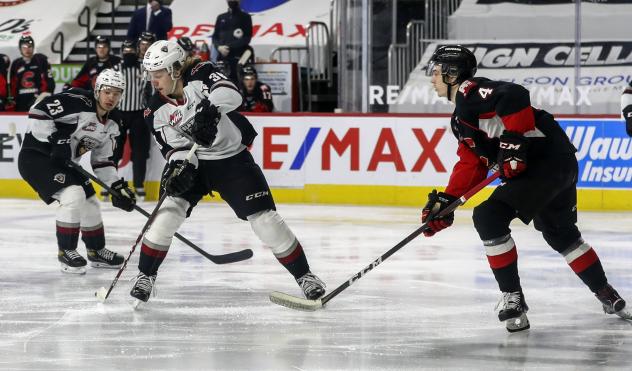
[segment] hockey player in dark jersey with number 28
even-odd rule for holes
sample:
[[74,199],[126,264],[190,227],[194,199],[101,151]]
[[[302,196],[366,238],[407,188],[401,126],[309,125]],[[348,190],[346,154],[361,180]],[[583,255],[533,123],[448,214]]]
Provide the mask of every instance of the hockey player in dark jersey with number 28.
[[[247,149],[254,139],[256,133],[245,117],[235,111],[242,103],[242,97],[235,86],[211,62],[201,62],[195,58],[188,56],[184,49],[174,41],[161,40],[153,44],[145,54],[143,65],[156,91],[145,114],[147,124],[153,128],[155,140],[168,162],[163,177],[163,184],[167,197],[143,239],[139,263],[139,275],[130,295],[141,301],[147,301],[153,288],[158,269],[167,254],[174,235],[199,200],[206,194],[216,190],[240,219],[247,220],[260,240],[271,249],[277,259],[294,277],[308,299],[316,299],[324,294],[324,284],[311,271],[300,243],[278,213],[265,177]],[[177,171],[195,141],[199,146],[191,160],[182,171]]]
[[516,246],[511,236],[510,222],[517,217],[526,224],[533,220],[535,228],[542,233],[547,243],[565,258],[570,267],[599,299],[605,312],[632,320],[632,315],[625,302],[608,282],[600,261],[592,247],[583,240],[577,226],[576,188],[578,165],[574,154],[576,150],[551,114],[531,107],[529,92],[521,85],[474,76],[477,64],[475,56],[468,49],[461,46],[442,46],[434,53],[428,66],[431,82],[438,95],[448,99],[456,105],[451,120],[452,130],[459,143],[457,153],[459,159],[455,165],[444,193],[432,191],[422,212],[422,221],[427,222],[431,229],[425,236],[429,236],[453,224],[453,212],[440,219],[435,215],[486,177],[489,166],[498,163],[503,184],[495,189],[489,198],[474,209],[473,216],[474,225],[484,245],[489,264],[502,292],[501,306],[498,316],[500,321],[505,321],[508,331],[513,332],[529,329],[529,322],[526,315],[528,309],[518,275]]
[[113,206],[132,212],[135,202],[134,195],[124,180],[118,178],[115,165],[109,159],[112,155],[119,124],[115,109],[125,89],[125,83],[119,72],[108,69],[97,76],[94,93],[81,89],[73,89],[47,97],[32,107],[29,113],[30,124],[18,157],[18,168],[21,175],[46,203],[59,202],[56,218],[58,249],[58,257],[63,272],[81,274],[85,273],[86,260],[76,252],[80,231],[88,253],[88,259],[93,267],[118,268],[123,262],[123,257],[105,248],[105,238],[99,203],[96,198],[94,189],[88,179],[70,166],[69,161],[78,162],[84,153],[91,152],[91,162],[94,173],[117,193],[112,199]]

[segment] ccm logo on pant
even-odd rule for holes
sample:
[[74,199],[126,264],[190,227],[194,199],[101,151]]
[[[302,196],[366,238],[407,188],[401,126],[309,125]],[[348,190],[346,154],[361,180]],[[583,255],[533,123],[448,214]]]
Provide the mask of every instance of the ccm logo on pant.
[[260,192],[259,192],[246,196],[246,201],[248,201],[265,196],[268,196],[270,192],[266,191],[262,191]]

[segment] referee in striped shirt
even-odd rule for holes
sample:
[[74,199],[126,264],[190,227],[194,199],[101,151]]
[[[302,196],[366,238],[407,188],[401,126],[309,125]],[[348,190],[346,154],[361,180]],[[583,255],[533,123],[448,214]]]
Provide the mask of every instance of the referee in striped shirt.
[[143,32],[137,42],[138,51],[134,48],[134,44],[129,40],[124,41],[121,48],[123,57],[120,70],[126,82],[126,90],[119,108],[123,117],[123,125],[121,129],[121,134],[118,138],[117,146],[113,158],[114,162],[118,164],[122,157],[125,141],[129,131],[134,190],[139,198],[145,198],[144,184],[149,154],[151,133],[144,120],[143,111],[147,105],[152,93],[152,88],[150,82],[144,79],[142,68],[142,62],[145,52],[156,39],[154,34],[150,32]]

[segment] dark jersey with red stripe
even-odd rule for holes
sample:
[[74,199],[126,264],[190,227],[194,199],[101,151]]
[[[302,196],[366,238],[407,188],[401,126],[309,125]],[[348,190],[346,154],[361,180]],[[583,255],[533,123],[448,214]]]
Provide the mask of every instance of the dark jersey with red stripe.
[[11,65],[11,92],[16,104],[16,111],[28,111],[31,106],[39,94],[43,92],[48,92],[53,93],[55,87],[55,83],[52,74],[51,67],[45,55],[36,52],[28,62],[22,57],[15,59]]
[[8,80],[7,78],[10,65],[10,60],[8,56],[0,53],[0,111],[4,111],[6,102],[8,95]]
[[450,178],[446,193],[459,197],[485,177],[489,166],[496,162],[499,148],[499,137],[506,131],[516,132],[528,138],[529,142],[528,158],[553,156],[563,154],[575,153],[576,149],[552,115],[545,111],[531,107],[529,91],[520,85],[502,81],[493,81],[486,78],[473,78],[463,82],[458,89],[455,100],[456,106],[451,119],[451,128],[459,143],[457,152],[459,159]]
[[267,84],[256,81],[255,87],[250,94],[244,86],[240,86],[244,98],[244,102],[238,111],[245,112],[272,112],[274,108],[271,89]]
[[110,55],[106,61],[100,61],[96,56],[88,59],[83,66],[75,78],[71,81],[70,85],[76,88],[80,88],[88,90],[93,90],[97,75],[105,69],[111,68],[112,69],[119,70],[119,66],[122,59],[118,56]]

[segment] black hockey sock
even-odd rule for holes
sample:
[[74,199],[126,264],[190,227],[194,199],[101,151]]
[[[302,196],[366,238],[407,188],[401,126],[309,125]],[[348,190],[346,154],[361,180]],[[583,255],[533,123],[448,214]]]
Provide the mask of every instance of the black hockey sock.
[[58,248],[61,250],[76,250],[78,243],[80,226],[79,223],[68,223],[57,221],[56,224],[56,233],[58,244]]
[[85,245],[87,249],[96,250],[100,250],[105,247],[104,229],[102,224],[92,227],[81,227],[81,238]]
[[156,274],[159,268],[167,254],[167,250],[158,250],[147,245],[147,240],[142,243],[139,262],[139,270],[146,275],[150,276]]
[[604,271],[599,259],[598,260],[581,272],[575,274],[586,284],[593,293],[597,293],[597,291],[601,289],[607,285],[607,279]]
[[512,263],[502,268],[494,269],[493,267],[492,270],[501,291],[504,292],[509,292],[522,291],[520,283],[520,278],[518,272],[517,264],[517,260]]
[[306,257],[302,248],[301,244],[297,241],[293,249],[291,249],[283,254],[283,257],[279,256],[276,256],[278,261],[293,275],[295,279],[299,278],[309,272],[309,266]]

